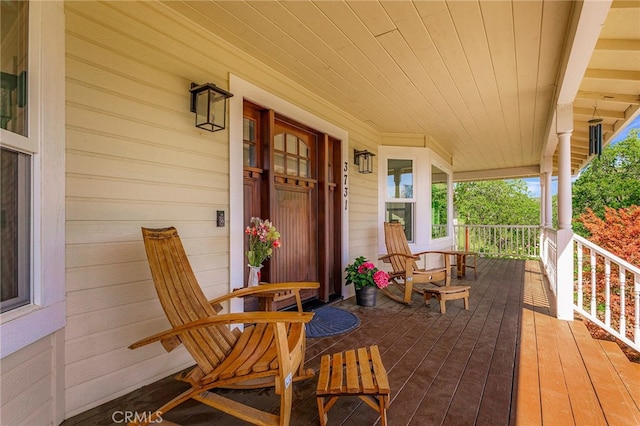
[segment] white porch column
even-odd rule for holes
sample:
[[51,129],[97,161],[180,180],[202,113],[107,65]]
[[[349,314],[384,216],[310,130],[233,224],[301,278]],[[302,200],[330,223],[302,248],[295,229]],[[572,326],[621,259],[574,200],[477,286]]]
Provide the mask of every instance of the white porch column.
[[571,156],[570,141],[573,123],[572,104],[558,105],[557,115],[558,153],[558,218],[557,247],[556,308],[556,314],[559,319],[573,320],[573,246],[572,242],[573,232],[571,227],[572,205],[571,178]]
[[553,216],[552,211],[553,213],[552,196],[552,174],[550,170],[549,172],[545,173],[545,185],[546,189],[545,212],[544,222],[545,226],[549,227],[553,227]]
[[541,187],[541,225],[545,227],[552,227],[553,223],[552,218],[552,188],[551,184],[553,167],[553,161],[552,157],[544,157],[540,175]]
[[546,204],[545,206],[546,200],[546,178],[545,173],[541,173],[539,177],[540,181],[540,224],[542,227],[546,226],[545,222],[546,214]]

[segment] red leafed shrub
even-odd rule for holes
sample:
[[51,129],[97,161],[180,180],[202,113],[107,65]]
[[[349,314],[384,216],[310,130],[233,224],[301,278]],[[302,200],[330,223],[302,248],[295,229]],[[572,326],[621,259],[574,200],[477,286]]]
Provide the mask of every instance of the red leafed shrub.
[[[632,206],[628,208],[616,209],[605,207],[605,216],[604,220],[596,216],[590,208],[577,219],[591,233],[589,240],[631,264],[640,267],[640,206]],[[595,300],[598,308],[597,317],[604,322],[604,312],[606,280],[610,281],[611,296],[610,303],[612,327],[618,328],[621,311],[621,299],[620,272],[616,264],[612,264],[608,278],[605,273],[604,260],[598,255],[596,259],[596,268],[592,271],[589,262],[589,251],[585,248],[582,267],[584,274],[584,283],[583,292],[585,308],[589,310],[588,306],[591,296],[591,285],[592,277],[591,273],[594,272],[596,285]],[[624,299],[626,323],[625,327],[628,338],[633,336],[633,328],[636,320],[634,312],[633,275],[627,271]],[[639,362],[640,358],[638,353],[618,342],[631,360]],[[603,338],[604,331],[589,322],[588,327],[594,337]]]
[[577,220],[581,222],[590,233],[589,240],[630,263],[636,266],[640,267],[640,206],[633,206],[617,210],[605,206],[605,219],[603,220],[594,214],[591,209],[587,209],[587,212],[581,215]]

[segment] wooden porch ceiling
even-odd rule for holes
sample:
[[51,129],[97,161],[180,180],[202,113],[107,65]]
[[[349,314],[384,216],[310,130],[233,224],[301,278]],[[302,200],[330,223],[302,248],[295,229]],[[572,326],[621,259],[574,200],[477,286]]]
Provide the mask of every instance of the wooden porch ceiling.
[[[429,135],[453,158],[454,173],[469,178],[475,172],[490,171],[494,174],[536,175],[553,129],[554,110],[564,86],[570,100],[575,102],[575,131],[585,133],[595,103],[608,131],[605,135],[606,142],[636,114],[640,95],[640,1],[599,2],[541,1],[306,1],[302,2],[208,1],[167,1],[167,6],[186,17],[205,30],[229,42],[232,47],[253,57],[346,112],[386,133]],[[576,148],[572,160],[574,171],[586,162],[585,141],[576,137],[572,143]],[[574,43],[573,37],[581,23],[593,37],[578,36],[576,40],[589,39],[594,41]],[[567,63],[577,58],[592,58],[583,61],[567,75]]]
[[[551,316],[538,262],[481,258],[478,264],[478,277],[463,280],[471,286],[470,310],[464,311],[462,300],[448,302],[446,315],[440,315],[437,302],[428,308],[416,294],[412,307],[388,300],[379,292],[376,308],[363,308],[355,305],[352,297],[336,306],[356,312],[362,324],[349,334],[307,340],[307,366],[317,371],[323,354],[374,344],[379,345],[391,385],[391,403],[388,412],[389,425],[454,425],[629,424],[640,424],[640,391],[636,385],[640,377],[640,365],[629,363],[616,345],[604,352],[597,340],[592,340],[582,322],[559,321]],[[65,421],[62,425],[112,424],[114,412],[135,411],[142,413],[156,408],[185,389],[185,384],[169,377]],[[238,425],[239,420],[199,403],[186,403],[163,416],[165,420],[186,425]],[[315,396],[316,379],[294,384],[294,400],[291,425],[318,425],[318,415]],[[376,423],[377,414],[357,398],[340,398],[329,414],[329,424],[370,425]],[[278,410],[278,398],[272,390],[259,391],[222,391],[227,396],[265,410]]]

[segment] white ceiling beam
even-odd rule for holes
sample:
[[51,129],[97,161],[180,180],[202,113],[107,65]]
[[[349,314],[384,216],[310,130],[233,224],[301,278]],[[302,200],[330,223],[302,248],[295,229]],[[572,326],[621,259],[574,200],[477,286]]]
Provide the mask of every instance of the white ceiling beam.
[[605,110],[601,109],[597,109],[595,112],[593,108],[584,108],[574,107],[574,116],[585,116],[592,117],[595,115],[605,118],[620,119],[625,119],[626,117],[625,113],[621,111]]
[[576,96],[576,99],[587,100],[600,100],[610,102],[617,102],[621,103],[639,105],[640,103],[640,95],[630,95],[617,93],[605,92],[579,91]]
[[595,49],[601,51],[620,51],[618,52],[632,51],[630,52],[640,51],[640,40],[630,39],[600,39],[597,43]]
[[488,180],[507,179],[511,179],[528,177],[539,176],[540,174],[540,168],[539,164],[534,166],[527,166],[521,167],[500,169],[476,171],[467,171],[454,173],[453,178],[453,182],[468,182]]
[[585,73],[584,78],[600,79],[615,80],[632,81],[636,81],[640,80],[640,71],[624,70],[591,69],[587,69]]

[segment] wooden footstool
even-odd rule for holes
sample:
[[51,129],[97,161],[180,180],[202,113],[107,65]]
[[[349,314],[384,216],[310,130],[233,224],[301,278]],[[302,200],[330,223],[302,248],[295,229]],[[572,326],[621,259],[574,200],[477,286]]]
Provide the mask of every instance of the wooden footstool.
[[328,419],[328,412],[340,396],[358,396],[368,405],[381,415],[381,425],[387,425],[386,411],[389,405],[390,391],[387,374],[382,362],[378,347],[374,345],[367,348],[360,348],[322,357],[317,389],[317,401],[321,425],[325,426]]
[[424,289],[424,300],[426,305],[429,305],[429,300],[434,296],[440,303],[441,313],[446,314],[446,301],[449,300],[464,299],[464,306],[465,310],[469,310],[469,292],[470,286],[450,286],[446,287],[440,287],[432,289]]

